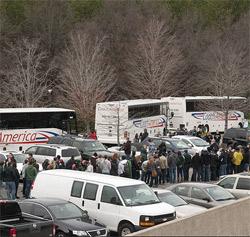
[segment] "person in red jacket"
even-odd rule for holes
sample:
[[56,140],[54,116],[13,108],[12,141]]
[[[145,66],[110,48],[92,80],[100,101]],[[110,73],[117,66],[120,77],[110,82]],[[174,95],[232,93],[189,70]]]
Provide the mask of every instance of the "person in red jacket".
[[92,139],[97,140],[96,131],[94,130],[92,130],[89,134],[88,138]]

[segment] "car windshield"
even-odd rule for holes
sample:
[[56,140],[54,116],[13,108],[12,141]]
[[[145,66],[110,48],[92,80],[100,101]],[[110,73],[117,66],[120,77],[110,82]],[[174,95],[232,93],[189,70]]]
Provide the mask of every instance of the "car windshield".
[[163,202],[165,202],[175,207],[180,206],[187,205],[187,202],[185,201],[181,198],[175,194],[171,192],[165,192],[167,193],[162,193],[158,194],[159,199]]
[[24,154],[13,154],[15,159],[17,163],[24,163],[25,159],[26,159],[26,155]]
[[105,146],[101,143],[98,141],[84,141],[84,150],[89,151],[101,151],[106,150]]
[[189,147],[186,143],[181,140],[176,140],[178,139],[174,140],[171,140],[171,143],[178,149],[189,149]]
[[193,138],[189,140],[196,146],[199,147],[209,146],[209,144],[205,141],[201,139]]
[[61,204],[53,205],[49,206],[49,208],[54,215],[57,219],[70,219],[79,217],[83,217],[83,213],[82,210],[75,205],[71,203],[64,203],[66,204]]
[[145,184],[138,184],[140,185],[135,185],[120,187],[118,187],[118,189],[124,201],[126,206],[136,206],[153,204],[161,202],[159,200],[153,191]]
[[212,186],[214,187],[205,188],[205,189],[207,192],[214,200],[219,201],[224,201],[232,199],[236,199],[235,198],[231,193],[224,189],[218,186]]

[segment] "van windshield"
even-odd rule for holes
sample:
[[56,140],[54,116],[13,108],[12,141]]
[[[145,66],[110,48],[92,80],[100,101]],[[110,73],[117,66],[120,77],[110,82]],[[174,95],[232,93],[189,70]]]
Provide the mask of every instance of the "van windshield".
[[89,152],[96,151],[105,151],[106,149],[104,145],[98,141],[83,141],[84,145],[83,146],[85,151]]
[[128,186],[118,187],[118,189],[123,199],[126,206],[136,206],[153,204],[158,203],[160,202],[158,198],[152,190],[145,184],[138,184],[140,185],[136,185]]

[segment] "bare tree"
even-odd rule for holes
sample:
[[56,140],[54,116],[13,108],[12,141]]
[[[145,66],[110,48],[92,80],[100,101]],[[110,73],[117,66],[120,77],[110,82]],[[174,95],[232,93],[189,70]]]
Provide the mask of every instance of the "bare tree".
[[176,39],[175,35],[171,33],[164,21],[153,18],[146,25],[144,30],[136,36],[136,46],[130,54],[128,61],[128,65],[129,65],[127,74],[129,79],[129,92],[133,97],[146,98],[144,97],[155,98],[166,96],[174,96],[178,94],[182,88],[179,84],[176,75],[178,69],[180,69],[183,62],[183,58],[178,46],[176,43]]
[[[249,38],[245,32],[243,27],[239,25],[239,28],[233,27],[233,30],[227,33],[215,42],[209,47],[207,52],[201,60],[200,66],[201,70],[200,76],[201,84],[200,83],[201,90],[207,94],[217,96],[224,96],[227,98],[211,105],[214,108],[218,108],[224,112],[225,116],[225,130],[228,126],[228,116],[229,110],[235,108],[239,109],[247,105],[241,102],[239,104],[231,100],[230,96],[246,96],[249,91],[250,86],[249,69]],[[242,30],[236,34],[235,30],[239,31],[240,26]]]
[[9,64],[2,68],[2,72],[1,95],[1,99],[5,106],[22,107],[33,107],[38,106],[43,104],[48,94],[49,83],[48,82],[49,73],[50,73],[53,67],[47,67],[45,63],[47,58],[46,53],[39,50],[39,40],[30,41],[27,39],[21,39],[16,45],[12,44],[9,44],[6,50],[6,57],[9,57]]
[[63,61],[60,78],[60,82],[58,86],[59,92],[60,90],[59,102],[65,106],[75,109],[81,121],[83,121],[88,125],[87,129],[89,129],[90,122],[94,122],[95,108],[96,103],[108,100],[112,95],[114,86],[116,82],[115,71],[113,67],[109,65],[106,55],[106,49],[104,44],[106,37],[96,37],[93,39],[89,34],[82,30],[78,30],[77,32],[71,34],[70,41],[70,45],[68,45],[63,55]]

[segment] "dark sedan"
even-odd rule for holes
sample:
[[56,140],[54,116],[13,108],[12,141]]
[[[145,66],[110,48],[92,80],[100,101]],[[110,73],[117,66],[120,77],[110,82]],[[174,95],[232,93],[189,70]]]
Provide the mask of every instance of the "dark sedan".
[[93,224],[87,213],[88,212],[83,211],[72,203],[61,199],[49,198],[41,198],[37,199],[28,199],[21,202],[19,204],[21,208],[22,212],[26,213],[30,215],[38,216],[45,219],[53,220],[54,224],[54,229],[55,237],[65,237],[88,236],[94,237],[97,236],[107,236],[108,232],[107,232],[106,228],[101,225]]
[[204,183],[195,183],[189,182],[191,183],[182,183],[170,186],[168,189],[180,196],[185,200],[190,203],[197,205],[202,206],[206,208],[210,208],[218,206],[224,204],[235,201],[236,199],[231,193],[221,187],[217,185]]

